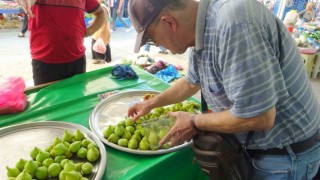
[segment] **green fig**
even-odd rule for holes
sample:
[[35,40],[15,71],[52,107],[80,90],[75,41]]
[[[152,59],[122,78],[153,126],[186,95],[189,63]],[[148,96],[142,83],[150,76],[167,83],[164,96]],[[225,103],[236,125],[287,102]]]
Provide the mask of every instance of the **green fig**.
[[122,134],[122,138],[129,140],[131,139],[131,133],[129,131],[125,130],[123,136]]
[[138,144],[137,140],[132,138],[132,139],[129,140],[128,144],[128,148],[131,149],[137,149],[138,148]]
[[98,146],[93,142],[91,143],[87,146],[87,150],[88,149],[94,148],[92,147],[98,148]]
[[148,142],[153,145],[158,145],[160,141],[160,140],[159,136],[155,133],[154,132],[150,132],[150,134],[148,138]]
[[46,151],[40,151],[36,157],[36,161],[38,161],[42,163],[45,159],[50,158],[50,153]]
[[76,166],[73,162],[69,161],[63,166],[63,169],[68,172],[73,171],[77,170],[76,169]]
[[134,133],[135,129],[133,126],[126,126],[128,127],[124,128],[132,134]]
[[119,125],[115,127],[114,134],[115,134],[120,137],[121,136],[122,136],[125,130],[126,129],[122,126]]
[[67,171],[63,170],[59,173],[59,180],[66,180],[66,175]]
[[56,136],[52,142],[52,145],[53,147],[62,142],[62,140],[57,137]]
[[50,165],[48,169],[48,173],[50,177],[57,177],[59,174],[61,170],[62,169],[60,164],[58,163],[54,163]]
[[66,177],[66,180],[81,180],[82,178],[82,177],[81,173],[74,171],[69,171],[71,172],[67,172],[65,173]]
[[25,170],[23,170],[16,178],[16,180],[32,180],[32,176]]
[[69,150],[73,153],[75,153],[80,149],[81,145],[81,141],[76,141],[74,142],[70,145]]
[[68,150],[68,147],[69,149],[70,143],[68,142],[64,142],[66,141],[62,142]]
[[53,149],[55,153],[55,155],[64,155],[67,149],[65,145],[62,143],[60,143],[56,145],[53,147]]
[[38,165],[36,161],[28,160],[30,161],[27,161],[24,167],[24,171],[25,169],[27,173],[32,174],[35,172],[38,167]]
[[60,164],[62,160],[66,159],[66,156],[64,155],[58,155],[60,156],[56,156],[54,160],[56,162],[54,163],[59,163]]
[[87,148],[87,146],[91,143],[93,142],[88,139],[84,139],[83,141],[82,139],[81,145],[82,143],[82,147]]
[[83,164],[81,169],[82,173],[86,175],[91,174],[93,169],[93,165],[91,163],[87,162]]
[[47,167],[48,168],[53,162],[54,164],[54,161],[51,157],[46,159],[42,162],[42,165]]
[[125,125],[128,126],[133,126],[134,125],[134,121],[130,118],[127,118],[125,121]]
[[87,160],[90,162],[95,162],[99,157],[100,153],[98,149],[94,147],[90,149],[89,149],[87,153]]
[[78,158],[83,158],[81,159],[86,158],[87,154],[87,149],[82,147],[78,150],[77,155]]
[[126,127],[125,122],[125,120],[120,121],[117,125],[117,126],[121,126],[125,128]]
[[53,148],[53,146],[51,145],[49,146],[47,146],[44,150],[50,153],[50,152]]
[[63,159],[60,163],[61,167],[65,167],[64,166],[66,163],[71,161],[72,162],[71,160],[67,159]]
[[15,168],[11,168],[7,166],[6,165],[7,172],[7,176],[10,177],[16,177],[20,174],[20,170],[18,168],[14,167]]
[[134,134],[131,138],[131,139],[135,139],[137,142],[138,144],[141,140],[141,136],[138,134]]
[[[7,180],[16,180],[16,177],[8,177]],[[82,178],[82,180],[83,180],[83,179]]]
[[69,131],[65,130],[63,136],[62,137],[62,141],[64,141],[70,143],[72,142],[74,137],[73,136]]
[[68,148],[65,153],[66,158],[69,159],[73,156],[73,154]]
[[171,147],[169,143],[166,143],[162,145],[162,148],[165,149],[169,149]]
[[47,178],[48,176],[48,168],[46,166],[42,166],[40,167],[36,170],[35,175],[36,179],[42,180]]
[[114,128],[110,125],[108,126],[104,129],[103,129],[102,133],[103,131],[104,138],[108,139],[110,135],[114,133]]
[[122,146],[123,147],[128,147],[128,139],[123,138],[118,140],[118,145]]
[[142,150],[149,150],[150,148],[149,144],[146,140],[142,140],[139,144],[139,149]]
[[38,147],[34,147],[31,151],[30,153],[30,157],[34,160],[36,159],[37,154],[41,151]]
[[27,161],[28,160],[23,159],[20,159],[16,164],[16,168],[18,168],[21,172],[23,170],[25,165]]
[[76,169],[74,169],[78,172],[81,172],[82,165],[85,163],[82,162],[80,163],[78,163],[74,166],[76,166]]
[[[117,144],[118,140],[119,140],[119,136],[115,134],[111,134],[108,139],[109,142]],[[88,149],[90,149],[89,146],[92,144],[89,144],[88,147]]]
[[76,130],[74,134],[74,140],[77,141],[81,141],[85,138],[83,133],[79,130]]

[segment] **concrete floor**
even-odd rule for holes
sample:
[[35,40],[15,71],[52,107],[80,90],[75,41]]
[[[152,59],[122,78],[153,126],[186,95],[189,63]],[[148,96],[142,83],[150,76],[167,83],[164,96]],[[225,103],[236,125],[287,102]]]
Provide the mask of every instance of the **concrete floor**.
[[[26,37],[22,38],[17,37],[18,32],[19,34],[19,29],[0,29],[0,80],[10,76],[19,76],[23,77],[26,83],[27,87],[33,86],[32,72],[31,65],[31,59],[29,49],[29,35],[27,32]],[[114,65],[118,63],[123,59],[131,59],[136,57],[138,55],[133,53],[133,50],[136,34],[134,30],[128,33],[126,33],[124,28],[118,28],[116,32],[111,32],[111,44],[110,42],[112,57],[112,62],[107,64],[93,64],[91,57],[91,37],[85,38],[84,44],[87,49],[86,53],[87,63],[87,71],[90,71]],[[186,70],[188,66],[187,61],[187,56],[188,52],[181,55],[163,54],[158,53],[159,49],[156,47],[152,46],[149,55],[155,59],[160,58],[175,65],[180,65]],[[309,79],[316,93],[318,101],[320,102],[320,74],[319,72],[317,79]],[[195,96],[199,99],[199,93]]]

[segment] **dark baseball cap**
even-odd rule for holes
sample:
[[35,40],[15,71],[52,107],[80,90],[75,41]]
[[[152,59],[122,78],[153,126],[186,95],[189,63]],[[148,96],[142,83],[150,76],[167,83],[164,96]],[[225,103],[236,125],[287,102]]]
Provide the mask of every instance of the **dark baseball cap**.
[[136,53],[139,52],[141,46],[145,45],[147,40],[149,40],[144,37],[146,29],[157,16],[164,7],[165,7],[169,0],[129,0],[128,9],[130,19],[132,24],[136,30],[138,34],[137,35],[134,52]]

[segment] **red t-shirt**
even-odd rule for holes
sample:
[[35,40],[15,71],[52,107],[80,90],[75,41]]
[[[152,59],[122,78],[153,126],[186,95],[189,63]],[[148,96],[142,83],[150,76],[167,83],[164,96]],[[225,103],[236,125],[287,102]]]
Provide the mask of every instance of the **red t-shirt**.
[[30,34],[30,47],[32,59],[39,60],[46,63],[58,64],[71,62],[80,58],[85,54],[84,38],[86,27],[85,28],[84,15],[85,11],[90,13],[95,11],[100,6],[97,0],[37,0],[36,4],[32,7],[32,11],[35,15],[35,18],[31,18],[29,26]]

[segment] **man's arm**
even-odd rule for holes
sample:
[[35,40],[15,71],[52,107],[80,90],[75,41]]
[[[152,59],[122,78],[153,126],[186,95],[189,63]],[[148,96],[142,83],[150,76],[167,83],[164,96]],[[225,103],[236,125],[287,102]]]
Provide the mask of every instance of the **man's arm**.
[[234,133],[248,131],[260,131],[267,130],[273,127],[275,119],[276,114],[276,110],[274,106],[272,108],[258,116],[250,118],[240,118],[233,116],[230,110],[223,111],[214,113],[202,114],[197,114],[194,120],[196,127],[204,131],[210,131],[224,133]]
[[92,12],[93,15],[95,15],[95,17],[92,22],[86,30],[85,37],[89,36],[93,34],[98,30],[99,30],[101,26],[102,26],[106,19],[107,13],[107,11],[106,13],[103,7],[102,9],[101,5],[96,11]]

